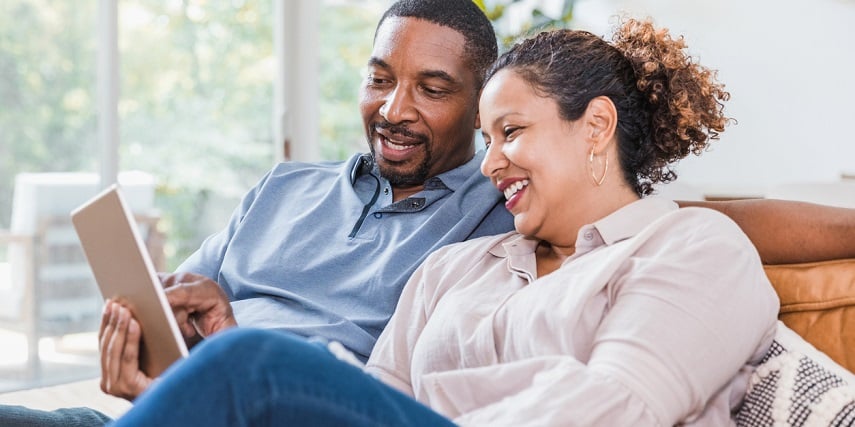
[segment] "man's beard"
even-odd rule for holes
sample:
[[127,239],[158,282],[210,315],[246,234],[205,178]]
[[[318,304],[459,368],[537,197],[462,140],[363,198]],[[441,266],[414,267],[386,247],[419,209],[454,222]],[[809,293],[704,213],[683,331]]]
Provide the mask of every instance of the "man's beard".
[[415,134],[405,127],[393,125],[386,122],[374,123],[374,128],[388,129],[389,133],[409,136],[419,138],[424,149],[425,156],[412,172],[404,173],[389,165],[378,162],[373,141],[378,136],[376,130],[369,137],[369,147],[373,161],[378,167],[381,176],[387,179],[393,187],[405,187],[422,185],[428,179],[432,162],[432,154],[430,145],[427,141],[427,137],[419,134]]

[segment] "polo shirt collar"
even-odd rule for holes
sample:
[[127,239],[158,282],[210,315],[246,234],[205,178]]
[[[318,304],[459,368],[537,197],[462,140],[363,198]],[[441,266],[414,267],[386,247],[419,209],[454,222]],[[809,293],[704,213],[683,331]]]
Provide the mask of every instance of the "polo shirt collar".
[[376,167],[374,163],[373,158],[370,153],[365,153],[356,155],[350,169],[350,179],[351,185],[355,184],[358,178],[366,174],[373,173],[379,176],[379,173],[375,171]]
[[[469,161],[458,167],[442,173],[434,177],[440,181],[446,187],[454,191],[460,188],[475,175],[477,179],[485,179],[480,172],[480,165],[485,153],[482,150],[477,152]],[[429,187],[426,182],[426,189]]]
[[[477,174],[480,178],[480,165],[484,155],[484,150],[479,150],[469,161],[458,167],[427,179],[425,183],[425,190],[448,189],[454,191],[464,185],[466,181],[470,179]],[[380,176],[379,171],[370,153],[365,153],[356,156],[350,171],[350,176],[351,184],[354,184],[360,176],[370,173],[376,176]]]

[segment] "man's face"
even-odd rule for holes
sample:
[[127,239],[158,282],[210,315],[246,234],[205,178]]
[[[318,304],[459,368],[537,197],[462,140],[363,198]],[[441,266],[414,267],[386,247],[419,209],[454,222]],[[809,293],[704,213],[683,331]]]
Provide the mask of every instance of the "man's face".
[[426,179],[456,167],[468,161],[474,153],[473,137],[477,122],[477,92],[476,79],[464,55],[464,36],[455,30],[419,19],[394,17],[386,19],[378,30],[366,78],[360,90],[360,106],[369,146],[382,175],[396,187],[412,187],[422,185]]

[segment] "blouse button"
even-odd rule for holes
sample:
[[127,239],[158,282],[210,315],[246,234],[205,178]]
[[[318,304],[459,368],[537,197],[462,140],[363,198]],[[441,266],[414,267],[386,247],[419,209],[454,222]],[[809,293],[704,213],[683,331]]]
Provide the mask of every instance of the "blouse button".
[[374,213],[373,216],[378,219],[382,218],[383,214],[378,212],[379,213]]
[[589,241],[593,239],[593,233],[589,231],[584,233],[584,238]]

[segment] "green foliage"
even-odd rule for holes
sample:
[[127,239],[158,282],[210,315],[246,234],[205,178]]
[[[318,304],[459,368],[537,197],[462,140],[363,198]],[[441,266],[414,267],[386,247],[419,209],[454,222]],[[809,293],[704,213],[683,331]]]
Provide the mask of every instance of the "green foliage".
[[96,67],[95,63],[94,2],[63,2],[43,0],[3,0],[0,4],[0,107],[0,228],[8,227],[9,223],[14,176],[20,171],[63,171],[96,170],[97,162],[96,124],[94,75]]
[[382,2],[374,2],[358,4],[345,3],[334,7],[326,6],[330,9],[321,14],[319,27],[320,35],[320,140],[322,157],[326,159],[343,159],[357,152],[366,151],[366,145],[362,121],[358,108],[358,90],[364,77],[365,65],[371,53],[374,29],[378,18],[382,13],[383,7]]
[[[542,0],[538,1],[526,0],[473,0],[485,13],[494,25],[501,51],[508,50],[517,40],[546,30],[560,28],[568,28],[573,17],[573,10],[574,0]],[[543,5],[547,2],[556,3],[560,6],[560,13],[546,14]],[[517,20],[510,19],[512,14],[523,14],[529,16],[525,19],[521,19],[521,25],[511,25],[516,24]]]
[[272,35],[271,2],[260,0],[221,2],[165,2],[158,0],[123,1],[120,43],[121,54],[122,98],[120,105],[122,151],[122,169],[141,169],[154,173],[165,185],[204,189],[241,194],[269,168],[272,160],[271,112],[272,106]]
[[[123,0],[119,4],[120,95],[120,168],[142,170],[154,174],[158,180],[156,202],[163,214],[162,226],[168,234],[167,250],[171,267],[186,256],[210,230],[202,219],[210,208],[211,194],[236,200],[270,168],[273,158],[271,119],[273,70],[271,0],[200,1]],[[96,101],[96,33],[97,1],[3,0],[0,4],[0,124],[0,227],[8,227],[14,176],[20,172],[98,170],[100,150],[97,140]]]
[[158,179],[157,204],[163,211],[162,229],[169,237],[166,248],[170,269],[189,255],[206,235],[224,225],[220,223],[207,228],[204,220],[210,207],[208,201],[213,193],[236,200],[271,167],[273,159],[271,114],[273,70],[272,51],[272,2],[263,0],[196,2],[164,2],[160,0],[124,0],[120,12],[121,88],[120,115],[121,169],[138,169],[153,173]]
[[[202,0],[123,0],[119,2],[120,88],[120,168],[143,170],[158,177],[156,203],[163,213],[161,226],[168,236],[167,249],[170,269],[186,257],[211,230],[221,227],[223,223],[210,224],[209,213],[235,201],[269,169],[273,158],[272,127],[273,36],[271,0],[206,1]],[[97,171],[100,151],[97,140],[96,92],[96,1],[2,0],[0,4],[0,213],[0,228],[8,227],[14,176],[21,171]],[[374,0],[320,5],[320,145],[324,159],[341,159],[366,148],[357,102],[366,59],[370,56],[374,27],[387,2]],[[531,11],[531,19],[514,33],[507,24],[507,16],[520,0],[474,0],[493,20],[503,49],[519,36],[547,27],[566,26],[572,17],[573,0],[563,0],[563,16],[551,19],[535,6]]]

